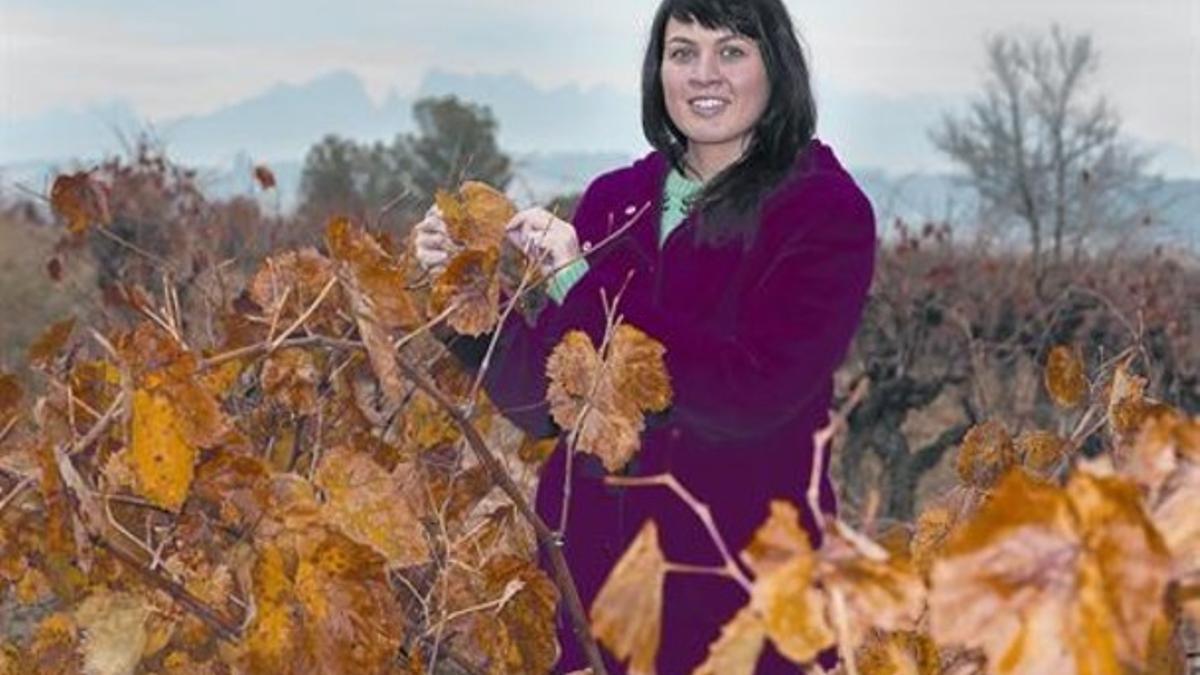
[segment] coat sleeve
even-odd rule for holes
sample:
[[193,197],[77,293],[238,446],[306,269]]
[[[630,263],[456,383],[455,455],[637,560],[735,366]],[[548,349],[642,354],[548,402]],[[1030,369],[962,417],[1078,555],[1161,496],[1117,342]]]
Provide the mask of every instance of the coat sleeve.
[[[483,387],[502,414],[528,434],[535,437],[556,436],[561,430],[550,416],[546,395],[548,384],[544,368],[550,353],[561,337],[560,322],[556,320],[558,314],[566,309],[557,302],[548,302],[531,327],[519,312],[513,311],[503,325],[483,380]],[[590,183],[575,208],[572,219],[581,241],[597,232],[601,222],[600,178]],[[455,336],[446,342],[449,350],[472,375],[477,375],[494,333],[488,333],[477,337]]]
[[859,325],[874,271],[875,219],[869,200],[855,186],[842,184],[818,204],[810,198],[797,200],[778,215],[802,224],[786,237],[754,287],[747,289],[732,329],[718,333],[716,329],[684,321],[671,313],[669,306],[656,307],[645,297],[629,297],[624,310],[627,320],[662,342],[667,350],[664,357],[675,395],[670,415],[678,422],[716,439],[751,438],[784,423],[802,410],[825,387],[844,358]]

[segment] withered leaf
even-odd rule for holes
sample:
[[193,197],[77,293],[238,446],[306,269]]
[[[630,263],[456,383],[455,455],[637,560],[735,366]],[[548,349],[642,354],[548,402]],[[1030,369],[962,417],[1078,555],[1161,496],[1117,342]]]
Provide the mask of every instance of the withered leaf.
[[1078,349],[1063,345],[1057,345],[1049,352],[1044,372],[1045,386],[1053,401],[1062,408],[1072,408],[1080,404],[1087,395],[1089,384],[1087,380],[1082,357]]
[[469,249],[462,251],[448,263],[445,270],[434,282],[430,295],[430,312],[438,316],[452,306],[456,308],[448,317],[447,322],[457,332],[466,335],[477,336],[493,329],[499,317],[499,278],[496,272],[498,257],[498,249],[492,248],[483,250]]
[[1017,462],[1018,456],[1010,436],[1002,424],[994,420],[989,420],[973,427],[967,432],[959,449],[956,466],[960,477],[967,484],[981,488],[988,488],[1002,475]]
[[661,636],[663,589],[667,565],[658,542],[657,527],[653,521],[647,521],[609,574],[594,600],[589,612],[593,634],[600,643],[607,648],[623,662],[629,658],[631,672],[653,673]]
[[430,551],[424,530],[394,478],[380,467],[370,456],[346,446],[339,446],[328,452],[322,459],[315,477],[315,483],[325,491],[327,500],[323,507],[328,521],[339,528],[352,539],[377,551],[393,566],[407,566],[423,563],[429,559]]
[[547,374],[550,380],[547,397],[554,420],[564,429],[577,432],[579,449],[599,455],[608,471],[617,471],[629,461],[640,446],[640,434],[644,426],[644,411],[661,411],[670,404],[672,393],[663,358],[665,347],[636,328],[622,323],[616,329],[604,358],[598,353],[587,334],[580,331],[569,331],[554,349],[547,363]]

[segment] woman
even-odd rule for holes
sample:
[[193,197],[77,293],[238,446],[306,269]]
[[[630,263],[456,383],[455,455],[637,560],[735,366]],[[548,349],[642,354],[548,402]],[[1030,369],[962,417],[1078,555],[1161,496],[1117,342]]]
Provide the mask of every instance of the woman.
[[[644,133],[654,150],[631,165],[601,175],[588,185],[569,223],[539,208],[522,211],[509,223],[510,238],[521,247],[548,253],[547,269],[557,268],[588,250],[590,255],[555,276],[550,291],[554,300],[531,327],[518,317],[506,321],[484,383],[499,408],[529,433],[544,437],[560,433],[546,406],[545,358],[567,330],[582,329],[599,345],[605,328],[600,289],[612,297],[632,272],[619,306],[625,320],[661,342],[675,395],[671,408],[648,419],[640,452],[622,473],[641,476],[669,472],[710,508],[721,535],[735,556],[747,543],[775,498],[796,503],[815,546],[821,537],[803,500],[814,460],[813,432],[828,422],[833,373],[843,359],[860,320],[874,268],[875,230],[872,206],[829,148],[814,137],[816,115],[806,62],[781,0],[663,0],[653,22],[642,75]],[[696,515],[668,489],[606,487],[599,459],[589,453],[573,456],[571,501],[563,548],[585,607],[589,607],[607,574],[647,519],[657,521],[661,545],[669,561],[715,567],[723,563]],[[666,579],[658,673],[686,673],[706,659],[708,646],[748,598],[736,583],[715,575],[672,573]],[[539,514],[555,528],[562,508],[566,452],[562,439],[541,473],[536,503]],[[418,257],[433,270],[444,264],[450,252],[444,226],[435,208],[417,228]],[[564,611],[559,613],[560,673],[586,667]],[[490,336],[476,341],[458,340],[451,347],[469,367],[476,367]],[[758,673],[797,672],[768,644],[760,660]],[[834,495],[826,474],[821,476],[821,508],[834,512]],[[634,223],[604,247],[590,249],[632,219]],[[612,672],[625,672],[606,655]]]

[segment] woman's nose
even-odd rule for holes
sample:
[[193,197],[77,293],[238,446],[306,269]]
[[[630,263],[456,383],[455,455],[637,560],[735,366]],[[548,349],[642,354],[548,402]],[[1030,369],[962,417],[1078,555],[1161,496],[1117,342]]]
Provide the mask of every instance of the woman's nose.
[[691,76],[694,85],[698,86],[702,86],[719,82],[721,78],[721,72],[719,60],[719,56],[715,54],[702,54],[695,60]]

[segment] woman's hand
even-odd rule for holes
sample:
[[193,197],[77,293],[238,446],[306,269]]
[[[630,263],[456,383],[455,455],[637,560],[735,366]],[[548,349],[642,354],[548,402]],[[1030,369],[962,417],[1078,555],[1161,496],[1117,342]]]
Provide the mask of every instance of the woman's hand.
[[548,275],[580,256],[580,248],[574,225],[557,217],[542,207],[533,207],[517,213],[506,226],[508,239],[528,256],[541,261],[541,271],[543,275]]
[[422,268],[436,275],[443,273],[449,260],[457,254],[461,248],[450,236],[447,226],[438,207],[435,203],[427,212],[425,218],[415,226],[414,245],[416,258]]

